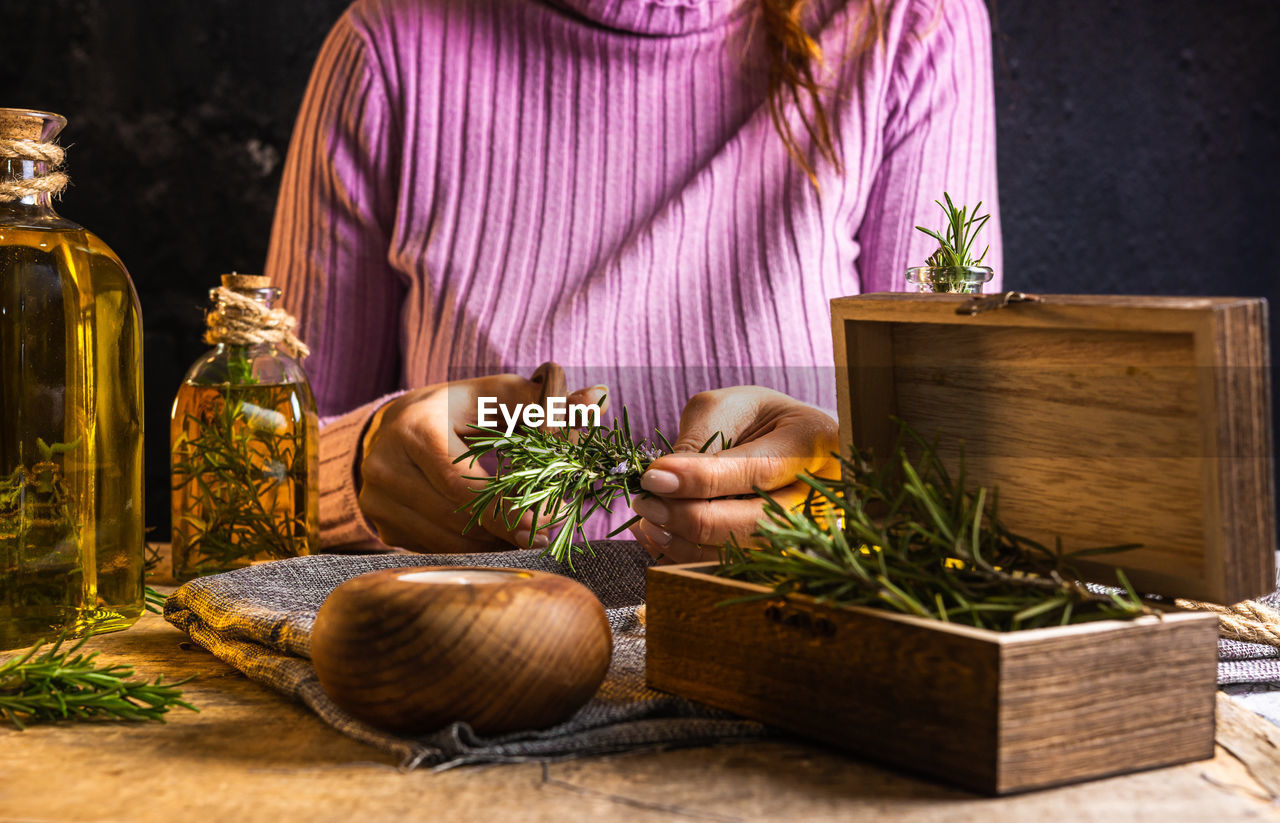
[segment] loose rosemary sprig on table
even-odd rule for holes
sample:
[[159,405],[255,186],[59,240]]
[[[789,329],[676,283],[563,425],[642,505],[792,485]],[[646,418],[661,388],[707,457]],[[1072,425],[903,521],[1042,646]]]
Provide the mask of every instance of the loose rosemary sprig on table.
[[149,586],[145,586],[144,591],[144,606],[147,611],[157,614],[163,614],[164,609],[168,596]]
[[136,721],[151,720],[163,722],[163,716],[174,706],[198,712],[197,708],[185,701],[178,687],[193,678],[165,684],[160,676],[153,682],[132,679],[134,668],[123,664],[100,665],[96,662],[97,652],[78,654],[88,637],[64,650],[65,633],[47,651],[37,656],[45,641],[39,642],[23,655],[0,662],[0,716],[20,730],[33,723],[73,720],[112,719]]
[[[613,501],[621,496],[629,506],[632,496],[641,493],[639,481],[646,468],[662,453],[646,440],[633,441],[626,408],[611,426],[589,426],[579,429],[562,428],[544,431],[522,426],[508,435],[492,428],[474,427],[476,434],[466,437],[470,449],[454,462],[468,461],[469,466],[486,454],[497,452],[500,464],[492,477],[480,478],[487,482],[461,510],[472,512],[464,533],[476,525],[492,505],[505,509],[506,524],[513,528],[526,511],[534,514],[534,532],[561,527],[544,552],[572,567],[574,552],[592,551],[581,527],[596,511],[610,512]],[[637,521],[637,516],[610,533],[611,538]],[[672,451],[671,445],[661,433],[654,431],[667,451]],[[537,524],[538,516],[546,514],[552,515],[546,524]],[[573,544],[575,534],[581,538],[581,545]]]
[[799,476],[812,489],[803,505],[789,509],[765,493],[765,515],[757,533],[767,544],[762,550],[744,548],[733,542],[724,547],[718,574],[768,585],[774,594],[804,593],[832,603],[877,607],[928,618],[999,630],[1017,630],[1151,614],[1119,570],[1124,592],[1098,593],[1087,589],[1070,563],[1074,558],[1135,548],[1133,544],[1065,553],[1012,532],[999,520],[997,491],[981,488],[972,493],[966,486],[962,459],[958,477],[952,479],[932,445],[905,429],[906,437],[919,447],[921,457],[912,462],[902,437],[882,468],[874,468],[866,456],[855,451],[852,459],[841,459],[843,474],[841,480]]

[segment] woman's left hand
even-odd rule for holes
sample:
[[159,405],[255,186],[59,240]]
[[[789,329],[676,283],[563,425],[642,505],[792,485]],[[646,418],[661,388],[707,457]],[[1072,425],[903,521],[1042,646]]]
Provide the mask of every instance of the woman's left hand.
[[[835,421],[823,411],[774,390],[750,385],[702,392],[689,399],[682,413],[674,453],[657,458],[641,478],[641,487],[652,495],[633,499],[633,510],[643,518],[631,530],[650,554],[664,563],[683,563],[716,559],[719,547],[733,535],[740,544],[749,544],[764,505],[754,489],[765,490],[786,506],[801,501],[810,487],[795,479],[800,472],[829,477],[838,476],[838,428]],[[702,454],[698,450],[715,435],[715,442]],[[722,448],[725,440],[732,442],[730,448]]]

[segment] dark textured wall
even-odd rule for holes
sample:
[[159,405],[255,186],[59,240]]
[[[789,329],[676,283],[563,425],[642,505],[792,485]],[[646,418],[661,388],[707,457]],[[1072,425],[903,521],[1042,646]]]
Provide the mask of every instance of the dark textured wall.
[[[1272,0],[1084,0],[1072,3],[1037,0],[990,0],[996,22],[1000,176],[1006,252],[1006,283],[1032,291],[1261,295],[1280,299],[1280,232],[1276,227],[1280,169],[1280,6]],[[128,264],[142,299],[146,332],[149,519],[167,537],[167,419],[171,397],[186,367],[205,349],[199,341],[204,293],[220,271],[261,269],[284,152],[312,59],[347,0],[4,0],[0,20],[0,104],[54,110],[69,116],[73,185],[59,209],[105,238]]]

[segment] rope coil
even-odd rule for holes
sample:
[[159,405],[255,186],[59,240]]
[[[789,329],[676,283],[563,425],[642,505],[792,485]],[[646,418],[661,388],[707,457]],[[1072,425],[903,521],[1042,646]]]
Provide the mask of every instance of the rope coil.
[[2,180],[0,184],[0,202],[11,202],[42,194],[58,197],[69,184],[69,176],[58,169],[65,160],[65,149],[53,143],[27,139],[0,139],[0,159],[28,161],[47,164],[48,170],[29,178]]
[[1177,598],[1174,604],[1181,608],[1214,613],[1219,617],[1219,637],[1244,642],[1264,644],[1280,647],[1280,612],[1258,601],[1247,600],[1232,606],[1223,606],[1216,604]]
[[206,314],[207,329],[203,341],[212,344],[248,345],[264,343],[276,344],[289,355],[300,360],[309,356],[309,348],[293,333],[297,322],[287,311],[277,308],[270,308],[247,294],[220,285],[210,293],[219,306]]

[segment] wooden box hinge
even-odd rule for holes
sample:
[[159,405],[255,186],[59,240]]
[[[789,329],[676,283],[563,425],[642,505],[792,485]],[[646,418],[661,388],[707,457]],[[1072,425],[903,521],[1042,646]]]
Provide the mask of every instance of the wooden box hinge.
[[973,316],[991,310],[1003,308],[1012,303],[1032,302],[1037,303],[1044,301],[1040,296],[1016,291],[1009,291],[999,294],[974,296],[972,301],[957,307],[955,314]]

